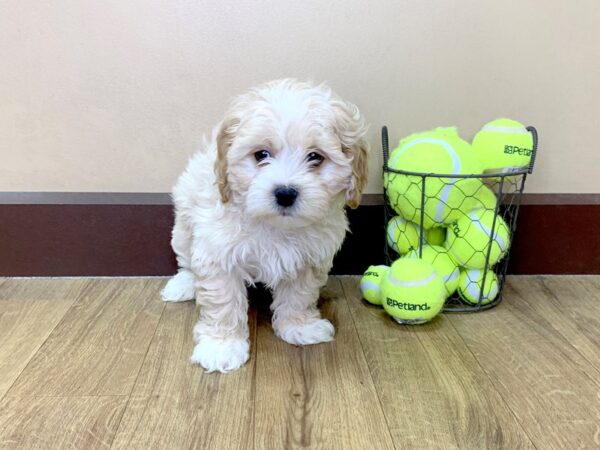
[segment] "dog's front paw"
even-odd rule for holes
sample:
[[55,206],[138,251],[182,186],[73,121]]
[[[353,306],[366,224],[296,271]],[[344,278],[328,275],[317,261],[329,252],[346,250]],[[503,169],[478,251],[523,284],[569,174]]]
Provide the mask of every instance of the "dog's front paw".
[[249,359],[249,343],[247,339],[233,338],[227,338],[221,339],[208,336],[200,336],[198,339],[191,358],[192,363],[201,365],[208,372],[218,371],[223,373],[238,369],[244,365]]
[[276,335],[286,342],[295,345],[306,345],[315,344],[332,341],[335,335],[335,329],[329,320],[323,319],[313,319],[305,323],[286,320],[282,320],[273,325]]
[[179,302],[191,300],[195,298],[194,281],[194,276],[192,272],[182,269],[168,281],[161,293],[163,301],[168,302]]

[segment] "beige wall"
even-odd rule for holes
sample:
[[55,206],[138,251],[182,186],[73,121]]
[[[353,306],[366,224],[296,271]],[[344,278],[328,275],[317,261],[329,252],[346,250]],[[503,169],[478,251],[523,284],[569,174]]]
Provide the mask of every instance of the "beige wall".
[[528,192],[600,192],[598,126],[600,119],[600,8],[596,0],[526,0],[484,1],[480,0],[284,1],[115,0],[111,1],[61,0],[51,1],[11,0],[0,3],[0,191],[167,191],[206,131],[219,119],[230,96],[256,83],[284,76],[327,80],[339,93],[360,105],[372,125],[370,136],[374,150],[369,192],[380,192],[379,127],[388,123],[394,142],[400,135],[440,125],[458,125],[467,139],[487,120],[504,115],[536,125],[541,133],[541,153]]

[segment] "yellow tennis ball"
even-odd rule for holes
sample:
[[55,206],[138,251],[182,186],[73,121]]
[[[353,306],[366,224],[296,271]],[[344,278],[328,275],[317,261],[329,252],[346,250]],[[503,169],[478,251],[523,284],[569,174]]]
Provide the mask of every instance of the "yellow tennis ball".
[[[477,269],[484,268],[492,234],[492,228],[495,212],[491,210],[478,209],[470,212],[450,226],[447,233],[446,246],[449,253],[458,265],[466,268]],[[488,267],[493,267],[508,251],[510,244],[510,234],[508,226],[501,216],[496,216],[494,233],[489,256]]]
[[370,303],[376,305],[381,305],[382,303],[380,284],[382,280],[387,274],[389,267],[384,265],[376,265],[378,266],[370,265],[363,275],[360,281],[360,288],[363,298]]
[[[384,184],[391,205],[398,214],[410,221],[421,224],[421,203],[424,202],[423,215],[423,227],[428,228],[453,222],[473,207],[473,195],[481,184],[481,180],[474,178],[464,179],[432,176],[425,178],[425,196],[423,200],[423,178],[419,176],[385,173]],[[398,147],[391,152],[387,166],[392,169],[427,174],[477,174],[482,173],[483,168],[467,142],[460,138],[455,128],[439,128],[425,132],[414,134],[400,141]]]
[[514,120],[502,118],[488,123],[475,135],[472,145],[475,152],[483,164],[485,170],[493,172],[505,172],[506,169],[523,167],[529,165],[533,151],[533,135],[526,129],[524,125]]
[[425,230],[425,239],[427,244],[434,245],[443,246],[445,242],[446,238],[446,227],[433,227]]
[[475,192],[474,197],[475,203],[473,209],[481,209],[479,208],[495,211],[497,203],[497,198],[495,193],[489,188],[483,185],[481,185],[479,189]]
[[382,304],[387,313],[400,323],[409,324],[419,324],[429,321],[439,313],[443,307],[446,293],[443,280],[432,265],[424,260],[401,258],[394,262],[381,284]]
[[388,222],[386,236],[388,246],[392,248],[396,252],[402,256],[411,250],[419,246],[419,227],[415,224],[406,220],[399,216],[395,216]]
[[460,274],[459,268],[444,247],[431,245],[423,245],[421,256],[419,257],[419,250],[415,249],[407,254],[405,258],[417,259],[419,258],[430,263],[431,263],[437,272],[443,279],[446,291],[446,297],[452,295],[456,290],[458,286]]
[[[499,291],[499,285],[497,276],[492,270],[485,271],[476,269],[462,271],[460,276],[458,290],[459,295],[466,303],[473,304],[479,304],[479,299],[481,294],[481,306],[490,303],[497,297]],[[485,283],[483,279],[485,273]]]

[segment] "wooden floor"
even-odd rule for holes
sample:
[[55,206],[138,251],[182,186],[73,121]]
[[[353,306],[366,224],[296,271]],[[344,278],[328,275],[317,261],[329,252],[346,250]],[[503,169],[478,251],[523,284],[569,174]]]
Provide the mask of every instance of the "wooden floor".
[[423,326],[398,326],[378,309],[361,302],[355,277],[332,277],[322,298],[322,313],[337,326],[336,342],[298,349],[275,338],[269,323],[268,297],[253,291],[250,324],[252,343],[251,361],[241,370],[230,374],[206,374],[188,361],[193,347],[191,330],[198,312],[194,303],[164,304],[158,298],[165,279],[0,279],[0,449],[56,448],[140,448],[273,449],[312,448],[337,449],[450,449],[454,448],[559,449],[600,448],[600,277],[510,277],[503,303],[495,309],[477,314],[444,315]]

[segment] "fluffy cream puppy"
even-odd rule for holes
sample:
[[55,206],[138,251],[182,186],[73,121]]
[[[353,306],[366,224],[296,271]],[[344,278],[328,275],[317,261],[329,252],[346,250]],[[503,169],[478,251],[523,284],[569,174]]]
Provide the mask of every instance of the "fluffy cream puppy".
[[191,360],[209,371],[230,371],[240,367],[249,359],[249,345],[247,285],[261,281],[273,291],[272,324],[276,335],[290,344],[307,345],[333,340],[335,332],[333,325],[321,317],[317,305],[320,287],[324,285],[335,254],[342,244],[347,228],[345,205],[356,208],[366,181],[368,145],[364,138],[366,127],[357,107],[337,97],[328,87],[286,79],[271,82],[251,90],[235,99],[222,122],[215,127],[210,138],[205,138],[202,150],[194,155],[173,189],[175,216],[172,243],[180,269],[164,288],[162,295],[164,301],[182,301],[195,299],[200,306],[200,316],[193,333],[196,344]]

